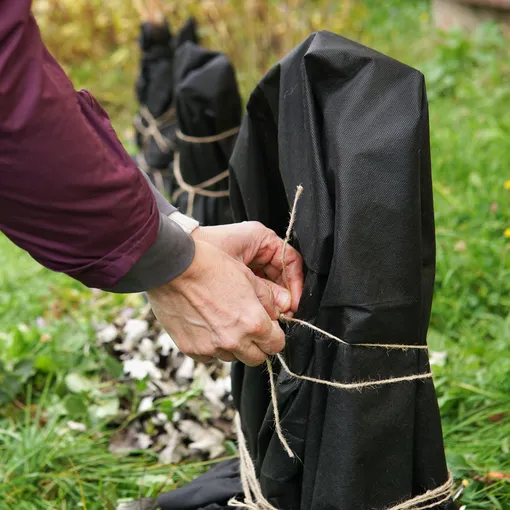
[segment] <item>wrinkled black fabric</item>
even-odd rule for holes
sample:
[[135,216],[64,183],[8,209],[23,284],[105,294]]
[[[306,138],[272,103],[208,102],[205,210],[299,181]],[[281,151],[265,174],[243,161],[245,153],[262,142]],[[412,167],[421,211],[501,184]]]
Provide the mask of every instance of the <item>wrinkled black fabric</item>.
[[197,30],[197,25],[196,21],[193,17],[189,17],[186,21],[181,28],[179,32],[176,36],[174,42],[174,48],[177,48],[182,45],[186,42],[190,42],[196,44],[200,42]]
[[210,470],[187,485],[183,487],[159,496],[157,502],[162,510],[227,510],[228,506],[228,501],[242,492],[239,474],[239,464],[238,460],[234,459],[220,463]]
[[[184,134],[196,137],[216,135],[239,125],[241,121],[242,107],[234,70],[229,60],[224,54],[208,50],[187,41],[175,53],[175,105],[179,127]],[[211,143],[189,143],[178,140],[181,172],[185,181],[191,185],[197,185],[228,169],[228,164],[237,136],[232,136],[220,141]],[[231,211],[228,197],[217,198],[195,195],[193,206],[193,216],[203,225],[217,225],[231,222]],[[182,212],[187,210],[188,193],[183,193],[174,203]],[[211,191],[228,190],[228,178],[206,189]]]
[[[198,38],[195,18],[189,18],[174,37],[167,22],[160,24],[145,23],[141,25],[139,43],[142,53],[140,64],[140,71],[135,88],[138,102],[148,108],[154,118],[157,119],[164,115],[172,106],[175,85],[174,80],[174,51],[188,41],[198,43]],[[168,192],[172,192],[172,173],[173,151],[162,151],[152,138],[145,147],[141,134],[137,133],[136,141],[138,146],[143,153],[147,164],[151,168],[162,171]],[[177,127],[175,122],[164,126],[160,130],[163,136],[175,145],[176,139],[175,133]],[[154,182],[153,175],[150,179]],[[147,126],[145,120],[143,125]]]
[[[231,161],[231,198],[235,221],[259,220],[284,237],[296,188],[300,183],[305,188],[297,210],[293,244],[304,255],[305,285],[297,316],[351,343],[425,344],[430,314],[435,272],[435,244],[428,123],[428,108],[423,77],[418,71],[363,46],[324,31],[310,36],[270,71],[253,91]],[[278,508],[289,510],[381,510],[446,482],[447,474],[438,406],[431,379],[393,384],[361,391],[348,391],[294,379],[282,370],[278,377],[278,402],[283,430],[298,460],[288,458],[275,433],[267,370],[233,364],[233,393],[265,496]],[[427,372],[430,366],[424,350],[392,351],[340,345],[302,327],[290,326],[287,331],[285,357],[293,371],[322,379],[350,382],[382,379]],[[435,508],[456,508],[451,501]]]
[[[139,103],[146,106],[154,118],[158,118],[168,111],[172,104],[173,98],[173,57],[172,36],[168,24],[160,25],[145,23],[141,25],[140,45],[142,52],[140,67],[140,73],[136,83],[136,95]],[[138,146],[142,151],[149,167],[161,170],[167,169],[173,158],[173,151],[161,151],[153,138],[144,146],[141,134],[137,133],[136,141]],[[161,129],[161,133],[169,140],[175,143],[175,123]]]

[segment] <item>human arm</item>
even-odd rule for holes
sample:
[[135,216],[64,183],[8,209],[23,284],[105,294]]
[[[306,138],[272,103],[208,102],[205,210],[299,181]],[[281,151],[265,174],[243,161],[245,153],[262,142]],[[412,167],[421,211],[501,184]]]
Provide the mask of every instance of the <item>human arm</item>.
[[61,68],[45,48],[35,21],[30,12],[31,1],[27,0],[0,1],[0,229],[44,266],[67,274],[89,286],[120,292],[135,292],[158,286],[184,271],[190,265],[194,252],[194,242],[180,228],[168,219],[168,211],[160,212],[144,177],[122,147],[111,126],[106,114],[90,94],[84,91],[77,93]]
[[[209,241],[195,240],[168,217],[175,209],[154,196],[146,180],[122,147],[101,107],[87,92],[76,93],[62,69],[44,47],[35,21],[30,14],[30,0],[0,1],[0,229],[44,266],[67,274],[89,286],[117,292],[149,291],[149,297],[156,313],[185,353],[194,356],[218,356],[228,359],[238,358],[249,364],[256,364],[283,347],[283,333],[275,321],[279,314],[292,308],[280,298],[285,292],[258,279],[247,267],[259,252],[249,243],[234,243],[231,229],[223,236],[216,231]],[[276,273],[268,271],[268,279],[277,281]],[[257,227],[254,239],[262,239],[261,230]],[[273,243],[283,245],[273,233]]]

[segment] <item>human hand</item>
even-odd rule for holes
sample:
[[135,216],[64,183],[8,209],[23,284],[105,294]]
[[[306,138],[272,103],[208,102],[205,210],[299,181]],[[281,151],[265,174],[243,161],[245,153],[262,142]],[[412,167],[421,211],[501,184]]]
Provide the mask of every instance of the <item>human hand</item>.
[[290,305],[285,306],[285,300],[288,299],[288,294],[285,290],[285,284],[283,272],[282,257],[284,242],[272,231],[259,222],[250,221],[234,224],[210,227],[198,227],[192,234],[193,239],[205,241],[215,246],[252,269],[255,274],[266,279],[266,283],[270,285],[276,301],[282,312],[296,312],[302,294],[303,284],[302,257],[290,244],[286,248],[286,278],[292,298]]
[[[197,360],[206,362],[215,357],[228,361],[238,359],[251,366],[261,364],[268,355],[278,353],[284,346],[284,334],[277,321],[280,314],[296,309],[302,289],[301,256],[288,246],[288,280],[293,291],[292,303],[289,293],[276,283],[282,281],[281,254],[283,241],[259,223],[251,222],[243,224],[220,227],[203,227],[195,230],[195,256],[191,265],[183,274],[158,288],[147,292],[154,312],[163,326],[184,353]],[[262,280],[248,268],[247,263],[259,271],[263,270],[273,281]]]

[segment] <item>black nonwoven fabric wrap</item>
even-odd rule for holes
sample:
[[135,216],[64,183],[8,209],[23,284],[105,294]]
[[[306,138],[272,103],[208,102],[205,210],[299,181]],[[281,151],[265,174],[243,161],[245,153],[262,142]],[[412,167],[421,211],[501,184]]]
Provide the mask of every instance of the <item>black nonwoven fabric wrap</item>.
[[[137,99],[140,105],[146,107],[154,119],[167,118],[159,130],[164,137],[170,142],[170,150],[162,150],[151,136],[147,141],[137,129],[136,136],[136,142],[146,162],[142,163],[136,158],[137,162],[149,175],[152,181],[156,184],[152,170],[157,170],[162,177],[166,191],[170,196],[174,188],[173,173],[173,161],[177,127],[175,115],[168,115],[173,105],[175,84],[174,75],[174,53],[178,47],[189,41],[198,44],[199,40],[197,33],[196,21],[191,16],[183,25],[175,36],[171,33],[169,25],[166,21],[162,24],[146,23],[141,24],[139,43],[141,51],[140,69],[135,88]],[[145,119],[141,120],[144,127],[149,126]]]
[[[141,25],[140,46],[142,53],[140,64],[140,73],[136,83],[136,96],[140,104],[146,106],[155,119],[159,118],[169,110],[173,101],[173,60],[174,50],[172,44],[172,36],[168,23],[162,24],[145,23]],[[147,165],[151,168],[162,170],[167,169],[173,158],[173,151],[161,151],[152,137],[144,144],[142,134],[137,132],[136,140],[139,147],[143,152]],[[169,123],[160,130],[163,136],[175,144],[176,123]],[[143,121],[144,127],[148,124]]]
[[[175,54],[175,106],[179,128],[186,136],[203,137],[215,135],[239,126],[242,114],[242,106],[234,69],[226,55],[203,48],[189,41],[178,48]],[[203,183],[228,169],[229,161],[236,139],[236,134],[212,143],[194,143],[178,140],[181,173],[185,182],[193,186]],[[203,225],[217,225],[231,222],[230,204],[228,197],[209,197],[196,194],[193,203],[193,217]],[[173,202],[182,211],[186,211],[188,204],[188,192],[183,192]],[[229,179],[227,178],[206,188],[210,191],[221,191],[228,190]]]
[[[252,93],[231,161],[231,199],[235,221],[258,220],[284,237],[297,185],[305,187],[298,206],[292,243],[303,255],[305,272],[304,290],[296,317],[309,322],[350,343],[425,344],[431,308],[435,268],[435,243],[427,105],[424,78],[418,71],[359,44],[327,32],[315,33],[290,53],[263,78]],[[397,383],[356,391],[347,391],[296,379],[281,369],[277,379],[277,397],[283,431],[297,459],[289,459],[276,435],[266,367],[250,368],[236,362],[233,368],[233,393],[263,492],[275,507],[286,510],[382,510],[444,484],[448,478],[439,413],[432,379]],[[292,325],[288,327],[284,356],[294,372],[331,381],[354,382],[413,375],[430,371],[426,350],[403,351],[340,345],[302,326]],[[450,501],[434,508],[452,509],[456,506]]]
[[157,502],[161,510],[228,510],[228,500],[242,492],[239,471],[239,463],[237,459],[233,459],[220,463],[207,472],[187,485],[183,487],[159,496]]

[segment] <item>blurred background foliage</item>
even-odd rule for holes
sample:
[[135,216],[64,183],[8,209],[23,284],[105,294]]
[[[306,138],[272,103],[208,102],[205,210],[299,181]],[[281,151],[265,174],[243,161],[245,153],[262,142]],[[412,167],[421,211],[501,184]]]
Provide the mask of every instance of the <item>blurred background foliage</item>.
[[[356,0],[337,2],[329,0],[291,0],[284,2],[272,0],[181,0],[177,2],[160,2],[174,33],[190,15],[197,18],[203,45],[227,53],[238,71],[238,80],[242,94],[246,97],[257,81],[277,60],[314,31],[326,28],[369,43],[369,38],[363,24],[367,17],[367,8]],[[135,2],[120,0],[34,0],[34,11],[42,30],[46,44],[75,81],[85,85],[94,84],[95,93],[110,107],[109,111],[118,112],[134,104],[132,90],[125,87],[117,87],[118,83],[133,82],[138,68],[138,38],[140,18]],[[105,79],[99,84],[93,80],[100,71]]]
[[[327,29],[358,41],[420,69],[425,74],[429,96],[437,236],[437,278],[429,340],[449,464],[462,491],[461,501],[470,510],[510,509],[510,118],[510,58],[508,42],[497,25],[487,24],[472,32],[440,31],[433,26],[429,0],[182,0],[161,2],[174,32],[190,14],[197,18],[204,45],[228,53],[234,63],[244,99],[266,70],[314,30]],[[83,392],[79,397],[66,389],[65,378],[71,372],[114,381],[116,393],[137,403],[137,392],[118,379],[119,368],[95,343],[94,323],[111,320],[123,306],[140,306],[136,298],[93,293],[68,278],[45,271],[0,235],[0,441],[0,501],[11,501],[15,510],[57,508],[113,509],[120,498],[146,496],[171,488],[201,472],[203,466],[159,466],[148,451],[135,458],[116,459],[108,451],[108,439],[113,431],[109,424],[89,423],[85,409],[97,396]],[[136,108],[134,85],[139,63],[138,37],[140,18],[135,4],[125,0],[34,0],[34,10],[48,47],[66,69],[77,88],[87,88],[103,103],[127,148],[132,147],[132,116]],[[85,421],[88,432],[75,435],[64,445],[58,428],[69,420]],[[40,417],[46,418],[43,426],[37,425]]]

